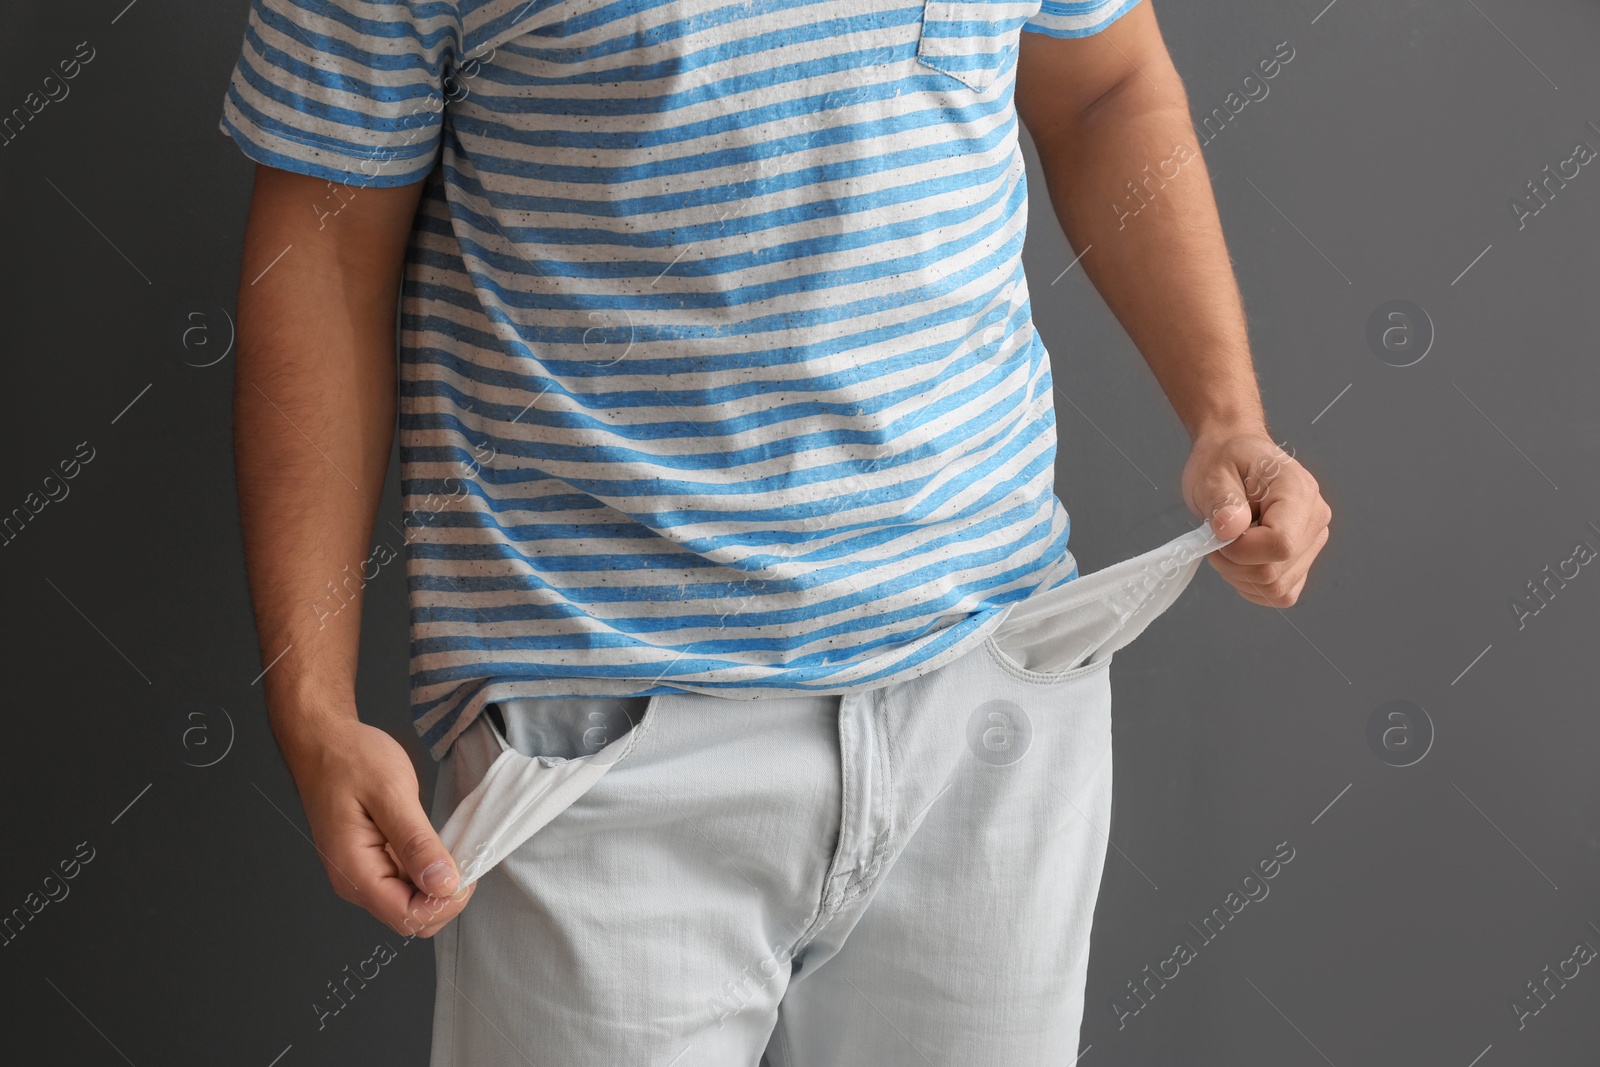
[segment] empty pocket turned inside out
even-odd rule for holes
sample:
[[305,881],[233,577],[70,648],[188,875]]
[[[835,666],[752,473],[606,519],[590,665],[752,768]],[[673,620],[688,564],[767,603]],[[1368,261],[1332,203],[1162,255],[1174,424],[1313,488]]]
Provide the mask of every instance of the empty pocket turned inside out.
[[587,792],[609,768],[631,751],[656,698],[573,697],[516,699],[486,705],[481,720],[465,730],[456,743],[469,766],[485,768],[479,780],[464,794],[440,829],[440,838],[462,872],[462,886],[477,880]]
[[1181,594],[1195,574],[1204,555],[1228,543],[1215,538],[1208,525],[1190,531],[1153,550],[1077,578],[1017,603],[990,637],[995,648],[1022,671],[1051,677],[1102,661],[1132,641]]

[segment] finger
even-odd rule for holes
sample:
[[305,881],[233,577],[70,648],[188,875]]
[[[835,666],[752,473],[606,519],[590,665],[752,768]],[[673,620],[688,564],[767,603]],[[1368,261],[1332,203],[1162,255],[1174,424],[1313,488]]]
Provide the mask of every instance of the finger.
[[1264,589],[1256,589],[1247,597],[1258,603],[1278,609],[1290,608],[1297,603],[1307,581],[1303,576],[1288,591],[1267,593]]
[[1277,478],[1272,480],[1261,500],[1261,517],[1259,525],[1251,527],[1230,544],[1218,550],[1224,559],[1236,564],[1249,565],[1271,564],[1282,565],[1297,559],[1305,550],[1313,532],[1313,517],[1320,512],[1320,494],[1316,482],[1302,466],[1284,466]]
[[1260,564],[1239,564],[1226,559],[1226,551],[1231,545],[1210,554],[1209,558],[1214,568],[1227,580],[1243,591],[1245,582],[1267,587],[1303,575],[1328,539],[1331,508],[1318,496],[1311,514],[1311,525],[1296,557],[1286,562],[1272,562]]
[[415,893],[407,908],[406,915],[397,928],[398,932],[406,936],[431,937],[456,917],[464,909],[476,890],[477,882],[472,882],[449,897],[432,897],[419,892]]
[[[1288,607],[1297,602],[1308,578],[1310,567],[1329,537],[1328,527],[1323,527],[1313,540],[1310,549],[1289,565],[1275,578],[1259,581],[1241,575],[1225,576],[1246,599],[1254,603],[1276,607]],[[1235,568],[1246,572],[1260,568]]]
[[435,897],[416,889],[396,859],[392,844],[383,839],[382,831],[363,813],[369,834],[358,834],[336,866],[342,873],[335,881],[341,897],[360,906],[402,936],[430,937],[457,915],[471,897],[476,882],[450,897]]
[[340,897],[359,906],[398,932],[417,891],[394,861],[377,826],[363,813],[361,819],[365,827],[347,834],[339,845],[322,852],[330,879]]
[[454,861],[440,839],[417,797],[408,790],[382,789],[363,799],[374,822],[386,841],[403,874],[414,888],[434,897],[446,897],[454,893],[460,883],[460,876]]
[[1191,501],[1197,513],[1207,518],[1214,534],[1219,540],[1229,540],[1242,535],[1251,524],[1252,512],[1241,476],[1231,465],[1219,465],[1208,471],[1193,492],[1195,499]]

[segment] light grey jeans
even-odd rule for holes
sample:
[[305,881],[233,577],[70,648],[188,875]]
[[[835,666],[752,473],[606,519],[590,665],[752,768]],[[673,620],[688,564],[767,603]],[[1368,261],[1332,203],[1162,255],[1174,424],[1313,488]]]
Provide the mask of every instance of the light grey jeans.
[[1014,604],[981,647],[922,676],[872,691],[740,701],[689,693],[640,698],[536,699],[500,702],[465,731],[441,763],[432,818],[467,877],[480,881],[473,901],[434,938],[438,971],[431,1067],[853,1067],[1031,1067],[1065,1067],[1076,1060],[1093,912],[1107,848],[1112,792],[1110,664],[1114,655],[1178,597],[1216,541],[1204,526],[1161,547]]

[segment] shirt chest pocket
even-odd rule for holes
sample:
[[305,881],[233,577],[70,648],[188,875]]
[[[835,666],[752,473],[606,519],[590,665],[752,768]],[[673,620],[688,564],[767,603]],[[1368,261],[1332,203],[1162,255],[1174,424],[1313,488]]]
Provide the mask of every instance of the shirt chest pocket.
[[924,10],[916,56],[919,62],[953,77],[972,90],[987,94],[1000,74],[1013,59],[1018,43],[1022,23],[1040,7],[1039,2],[1014,2],[1010,0],[924,0]]

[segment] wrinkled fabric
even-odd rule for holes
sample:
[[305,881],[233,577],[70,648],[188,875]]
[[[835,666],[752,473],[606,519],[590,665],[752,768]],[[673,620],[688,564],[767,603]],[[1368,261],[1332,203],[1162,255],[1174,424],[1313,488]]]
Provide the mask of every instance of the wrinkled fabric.
[[1077,1055],[1091,925],[1109,837],[1112,793],[1110,665],[1114,656],[1178,598],[1217,541],[1204,526],[1153,550],[1019,601],[980,648],[926,675],[868,692],[738,701],[677,693],[628,701],[509,702],[473,724],[442,763],[433,816],[457,860],[480,883],[472,903],[435,937],[439,976],[432,1067],[649,1064],[792,1067],[1071,1064]]

